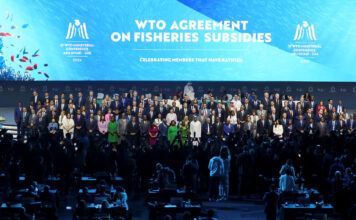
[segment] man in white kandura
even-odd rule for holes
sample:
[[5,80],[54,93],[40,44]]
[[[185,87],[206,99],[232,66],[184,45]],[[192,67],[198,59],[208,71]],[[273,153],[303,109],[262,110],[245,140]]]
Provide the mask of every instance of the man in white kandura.
[[201,136],[201,122],[198,120],[197,116],[194,116],[194,120],[190,123],[190,135],[192,139],[193,137],[193,146],[198,146]]
[[194,89],[192,86],[192,83],[190,82],[188,82],[186,86],[184,88],[184,92],[183,96],[186,97],[184,96],[188,96],[190,100],[194,100],[195,96]]

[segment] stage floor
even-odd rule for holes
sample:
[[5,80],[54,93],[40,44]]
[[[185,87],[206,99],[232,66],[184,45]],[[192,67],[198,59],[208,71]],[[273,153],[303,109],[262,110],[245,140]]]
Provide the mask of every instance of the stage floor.
[[14,108],[8,107],[4,107],[0,108],[0,116],[4,117],[5,118],[5,122],[4,120],[3,124],[12,125],[16,125],[15,121],[14,120]]

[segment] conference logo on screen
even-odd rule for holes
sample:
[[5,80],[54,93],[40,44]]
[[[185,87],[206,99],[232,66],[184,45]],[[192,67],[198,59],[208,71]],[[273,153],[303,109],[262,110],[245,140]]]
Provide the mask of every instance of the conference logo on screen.
[[288,46],[289,51],[294,55],[306,59],[302,59],[301,62],[308,63],[310,59],[312,59],[318,57],[322,46],[318,41],[316,32],[317,28],[314,27],[314,24],[308,21],[305,20],[295,26],[293,37],[291,42]]
[[[90,43],[90,39],[88,33],[88,29],[86,23],[78,19],[72,19],[72,20],[68,22],[68,26],[66,27],[66,31],[63,35],[63,36],[66,41],[60,44],[60,47],[63,48],[63,55],[68,58],[72,59],[73,62],[81,62],[86,58],[91,55],[92,55],[91,48],[94,47],[94,44]],[[90,26],[89,29],[90,31]]]
[[298,24],[296,29],[295,38],[294,36],[294,41],[299,40],[303,40],[305,38],[312,41],[316,41],[317,40],[315,34],[314,26],[313,24],[309,25],[310,24],[306,21],[303,21],[302,25]]
[[80,20],[76,19],[74,19],[74,23],[70,22],[68,26],[68,29],[66,39],[72,39],[72,38],[77,36],[85,40],[85,39],[89,39],[87,32],[86,25],[86,23],[84,22],[81,24]]

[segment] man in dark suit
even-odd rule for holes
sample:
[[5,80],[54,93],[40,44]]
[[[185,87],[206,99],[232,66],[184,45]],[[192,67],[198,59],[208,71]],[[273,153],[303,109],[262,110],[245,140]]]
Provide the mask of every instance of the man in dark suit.
[[94,92],[93,91],[89,91],[89,95],[85,100],[85,104],[86,108],[89,108],[90,104],[94,103],[93,102],[94,96]]
[[327,111],[330,113],[332,110],[334,106],[333,104],[333,100],[331,98],[330,100],[329,98],[328,103],[326,107]]
[[342,115],[339,115],[338,119],[338,123],[339,131],[340,135],[345,134],[347,130],[347,125],[345,121],[344,120]]
[[205,122],[202,126],[202,140],[203,142],[207,141],[212,137],[214,133],[214,129],[212,124],[210,120],[210,118],[207,118]]
[[253,100],[251,100],[252,107],[254,110],[258,110],[259,109],[259,105],[261,104],[260,100],[258,100],[258,96],[256,95],[255,95]]
[[20,135],[21,135],[21,116],[23,111],[22,102],[18,102],[18,108],[17,106],[14,110],[14,120],[17,126],[17,134]]
[[219,101],[216,111],[216,115],[219,119],[220,117],[220,122],[226,121],[225,120],[226,116],[225,111],[222,107],[222,105]]
[[32,98],[31,96],[30,103],[31,101],[36,105],[38,101],[41,101],[42,103],[42,100],[38,94],[36,90],[33,91],[33,95]]
[[75,115],[73,119],[74,119],[75,128],[74,131],[74,136],[77,138],[81,136],[81,135],[85,133],[85,128],[86,122],[84,117],[81,113],[80,109],[77,109],[76,115]]
[[148,112],[146,113],[148,121],[152,123],[155,119],[157,114],[156,114],[154,106],[151,106]]
[[59,109],[60,103],[60,101],[58,95],[56,95],[54,96],[53,105],[58,109]]
[[261,100],[262,105],[263,103],[263,108],[266,110],[270,109],[269,108],[270,102],[269,98],[269,94],[270,93],[266,92],[265,91],[264,96]]
[[275,107],[277,112],[279,113],[281,111],[282,107],[282,99],[281,101],[279,93],[276,93],[273,100],[274,100]]
[[127,136],[128,144],[131,149],[136,149],[134,148],[138,147],[138,138],[140,130],[139,124],[136,120],[136,117],[133,116],[131,121],[127,124]]
[[306,133],[309,135],[315,135],[317,131],[317,127],[315,123],[314,124],[314,120],[313,118],[309,118],[306,130]]
[[189,108],[188,109],[188,104],[185,102],[183,105],[183,109],[182,107],[179,111],[178,117],[178,121],[182,121],[183,120],[185,116],[189,116],[191,112]]
[[131,94],[128,98],[130,99],[130,104],[131,106],[133,102],[134,102],[138,103],[140,100],[137,92],[135,91],[134,90],[132,97]]
[[129,104],[130,106],[130,99],[126,97],[126,95],[127,94],[123,93],[120,99],[120,102],[122,106],[122,108],[126,108]]
[[240,110],[237,114],[237,119],[240,120],[241,125],[242,127],[244,123],[247,119],[247,115],[249,114],[245,111],[245,106],[243,105],[241,105],[241,109]]
[[85,100],[81,91],[80,93],[79,91],[78,96],[75,102],[74,101],[75,106],[79,109],[80,108],[84,105],[85,105]]
[[96,111],[97,113],[96,108],[95,110],[93,104],[90,104],[86,111],[87,120],[90,116],[90,114],[96,115]]
[[331,117],[333,118],[329,121],[328,126],[328,130],[329,134],[333,133],[337,134],[339,130],[339,124],[337,120],[336,121],[336,117],[335,115]]
[[264,114],[262,114],[260,119],[257,122],[257,126],[256,135],[257,137],[264,136],[265,133],[266,135],[267,125],[268,124]]
[[317,102],[315,101],[315,97],[313,96],[311,96],[311,99],[309,103],[309,108],[311,108],[314,115],[315,113],[316,115],[317,107]]
[[67,111],[67,105],[65,99],[61,99],[61,103],[59,105],[57,109],[60,111],[58,112]]
[[38,124],[37,128],[40,136],[45,134],[47,130],[46,128],[47,128],[46,116],[42,115],[42,112],[39,112],[38,115]]
[[90,113],[89,119],[86,120],[86,128],[88,132],[89,135],[95,135],[97,132],[98,128],[98,124],[94,117],[94,114],[92,113]]
[[306,121],[309,122],[311,118],[312,119],[314,120],[314,115],[312,111],[312,108],[309,108],[306,113],[305,116]]
[[296,120],[295,125],[295,130],[302,134],[304,134],[306,130],[307,126],[306,127],[306,122],[304,120],[303,115],[299,115],[298,118],[298,120]]
[[58,121],[59,116],[59,112],[58,112],[56,107],[54,105],[51,110],[47,112],[47,119],[46,119],[48,123],[52,121],[53,117],[55,120],[56,121]]
[[354,118],[354,114],[350,114],[350,119],[347,120],[347,128],[349,133],[352,134],[355,132],[356,126],[356,120]]
[[251,102],[250,104],[249,99],[246,98],[244,101],[243,105],[245,110],[248,115],[251,114],[253,108]]
[[302,111],[303,109],[303,113],[306,112],[309,107],[308,101],[307,103],[305,100],[303,95],[302,97],[301,95],[300,100],[297,104],[297,105],[300,104],[301,106]]
[[27,130],[29,117],[30,113],[28,112],[26,107],[23,107],[22,109],[22,113],[21,113],[19,121],[20,125],[20,133],[18,133],[18,136],[26,136],[27,134]]
[[179,113],[179,109],[176,105],[176,103],[174,100],[172,103],[172,107],[170,108],[172,108],[174,113],[178,115]]
[[124,108],[121,102],[120,103],[119,95],[115,95],[114,101],[111,102],[110,108],[113,110],[113,109],[117,109],[122,110]]
[[213,127],[214,135],[218,137],[218,139],[222,139],[223,137],[224,131],[223,133],[224,122],[223,124],[220,120],[220,118],[216,118],[216,122],[217,123],[213,124]]
[[70,104],[69,105],[66,111],[66,114],[70,114],[73,118],[73,115],[75,115],[75,109],[73,104],[72,103]]
[[210,98],[210,101],[207,106],[210,110],[210,111],[217,108],[217,102],[216,104],[215,99],[212,95]]

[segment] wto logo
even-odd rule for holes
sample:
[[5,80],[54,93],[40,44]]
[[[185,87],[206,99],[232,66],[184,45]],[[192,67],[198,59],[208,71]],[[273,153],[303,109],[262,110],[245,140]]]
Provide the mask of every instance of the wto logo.
[[314,26],[313,24],[308,25],[310,24],[306,21],[303,21],[302,25],[298,24],[296,29],[295,38],[294,36],[294,41],[299,40],[307,39],[309,40],[316,41]]
[[84,39],[89,39],[87,32],[86,25],[84,21],[81,25],[81,23],[78,19],[74,19],[74,23],[73,25],[71,21],[69,24],[66,39],[71,39],[75,37],[78,37]]

